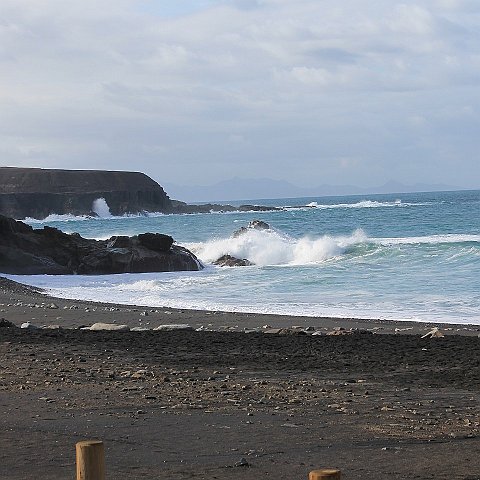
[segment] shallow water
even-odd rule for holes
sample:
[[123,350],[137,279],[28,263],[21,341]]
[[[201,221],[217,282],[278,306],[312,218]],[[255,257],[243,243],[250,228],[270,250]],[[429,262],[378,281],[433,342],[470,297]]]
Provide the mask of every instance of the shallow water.
[[[286,207],[283,211],[246,213],[110,217],[104,204],[99,211],[105,218],[51,217],[42,222],[31,220],[33,226],[40,227],[46,224],[91,238],[107,238],[113,235],[132,235],[148,231],[167,233],[196,253],[206,266],[202,272],[133,274],[102,276],[19,276],[10,278],[34,285],[48,288],[57,296],[143,305],[300,315],[398,319],[480,324],[480,288],[477,283],[480,272],[480,191],[357,196],[247,201],[243,202]],[[225,253],[254,261],[255,267],[219,268],[209,264]],[[251,231],[237,238],[231,238],[231,233],[254,219],[264,220],[271,225],[272,231]]]

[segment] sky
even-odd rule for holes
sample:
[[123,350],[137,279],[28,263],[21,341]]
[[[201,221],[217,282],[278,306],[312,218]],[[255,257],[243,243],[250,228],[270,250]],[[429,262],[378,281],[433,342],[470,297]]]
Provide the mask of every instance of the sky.
[[125,170],[143,171],[159,182],[183,185],[209,185],[232,177],[249,178],[269,177],[309,188],[318,184],[374,186],[393,180],[407,184],[422,183],[444,183],[465,188],[480,188],[480,0],[170,0],[0,0],[0,166]]

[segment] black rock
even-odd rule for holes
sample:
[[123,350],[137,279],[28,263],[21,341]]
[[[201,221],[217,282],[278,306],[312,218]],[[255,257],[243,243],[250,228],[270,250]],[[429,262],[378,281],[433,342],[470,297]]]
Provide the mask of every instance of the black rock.
[[0,167],[0,214],[18,219],[29,217],[42,219],[51,214],[96,215],[93,211],[93,202],[100,198],[105,199],[112,215],[122,215],[126,213],[159,212],[170,212],[172,208],[171,200],[160,185],[143,173],[110,171],[44,169],[32,168]]
[[0,215],[0,272],[12,274],[100,274],[133,273],[169,271],[195,271],[204,268],[193,253],[178,245],[173,245],[172,236],[158,234],[147,234],[130,237],[115,237],[100,241],[82,238],[79,234],[66,234],[55,228],[47,227],[35,230],[24,223]]
[[172,237],[167,235],[156,233],[147,233],[143,234],[138,235],[139,244],[151,250],[162,252],[166,252],[171,248],[174,241]]
[[7,319],[1,318],[0,319],[0,329],[5,328],[17,328],[16,325],[11,322],[6,320]]
[[212,263],[215,265],[225,267],[225,266],[229,267],[242,266],[251,266],[255,264],[251,262],[247,259],[241,259],[234,257],[230,255],[224,255]]
[[171,208],[170,213],[188,214],[201,213],[221,212],[256,211],[278,211],[283,209],[275,207],[252,205],[242,205],[238,207],[227,204],[205,203],[207,204],[190,204],[177,200],[171,200]]
[[248,225],[237,230],[232,234],[233,238],[236,238],[252,229],[257,230],[270,230],[271,228],[269,224],[263,221],[259,220],[252,220],[254,221],[250,221]]

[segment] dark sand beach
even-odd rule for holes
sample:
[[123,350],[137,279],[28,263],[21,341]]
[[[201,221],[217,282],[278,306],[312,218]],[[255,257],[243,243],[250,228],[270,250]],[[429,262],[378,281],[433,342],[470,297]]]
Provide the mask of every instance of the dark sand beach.
[[[249,479],[268,478],[305,479],[311,469],[334,466],[342,470],[344,479],[480,479],[480,326],[440,325],[444,338],[420,338],[434,326],[430,324],[373,320],[304,318],[136,307],[49,298],[34,290],[0,279],[0,317],[17,326],[0,327],[0,479],[74,479],[74,442],[95,437],[104,440],[106,449],[107,479]],[[153,328],[163,324],[188,324],[203,331],[94,332],[77,329],[98,322]],[[302,335],[292,333],[291,326],[310,327],[321,333],[336,332],[336,335]],[[263,333],[266,326],[289,329],[287,335]],[[25,322],[60,328],[24,329],[16,328]],[[244,333],[244,328],[261,331]]]

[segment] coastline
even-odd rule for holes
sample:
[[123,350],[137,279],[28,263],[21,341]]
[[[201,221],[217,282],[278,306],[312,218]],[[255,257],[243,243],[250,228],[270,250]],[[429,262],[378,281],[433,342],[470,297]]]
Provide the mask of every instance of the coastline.
[[401,334],[422,335],[437,327],[446,335],[480,336],[480,325],[433,322],[401,321],[397,320],[299,316],[183,309],[107,303],[55,297],[42,292],[42,290],[10,280],[0,276],[0,318],[5,318],[18,326],[25,322],[29,322],[39,327],[55,325],[64,328],[76,328],[88,326],[98,322],[127,325],[131,328],[140,327],[152,329],[161,325],[178,324],[185,324],[197,329],[216,331],[234,331],[239,332],[257,330],[307,328],[322,333],[328,333],[335,329],[368,331],[377,334]]
[[[255,480],[262,477],[307,478],[309,470],[332,467],[341,469],[345,479],[400,480],[419,478],[442,480],[476,478],[480,469],[480,457],[471,453],[480,448],[480,341],[477,327],[447,325],[444,338],[421,338],[434,324],[408,324],[401,322],[302,318],[183,310],[155,309],[68,300],[46,297],[34,289],[0,279],[0,316],[18,326],[27,320],[39,326],[62,325],[67,328],[22,329],[0,323],[0,460],[0,478],[19,480],[30,478],[35,467],[38,480],[61,480],[72,477],[75,467],[74,443],[94,437],[105,441],[107,477],[121,480],[220,479]],[[87,331],[76,328],[98,322],[153,326],[184,322],[192,326],[203,325],[213,331]],[[326,331],[340,327],[357,329],[346,335],[272,335],[256,332],[244,333],[244,326],[261,327],[267,323],[273,327],[310,326]]]

